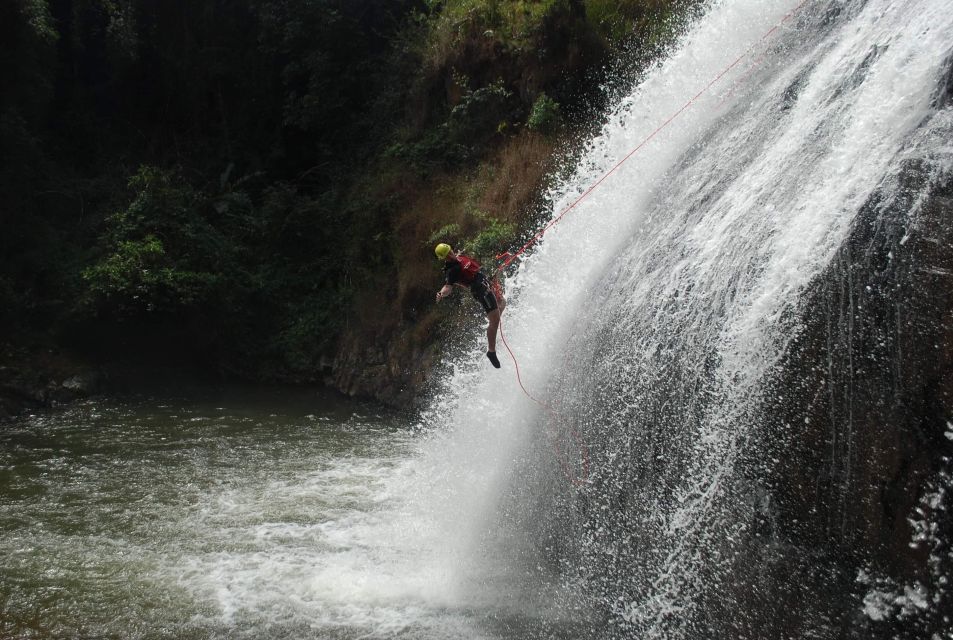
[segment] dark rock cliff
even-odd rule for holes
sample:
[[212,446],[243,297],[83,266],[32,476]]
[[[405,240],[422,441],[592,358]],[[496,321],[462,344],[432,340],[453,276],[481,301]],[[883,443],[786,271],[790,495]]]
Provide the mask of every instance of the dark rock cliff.
[[[948,545],[953,536],[951,475],[953,468],[953,350],[953,175],[934,175],[920,162],[909,162],[899,176],[899,188],[889,197],[877,194],[860,213],[851,234],[828,269],[806,293],[801,327],[768,389],[775,400],[765,404],[757,443],[749,450],[764,452],[778,461],[764,478],[765,500],[757,521],[764,533],[760,556],[769,569],[750,583],[768,592],[767,599],[778,603],[792,588],[791,575],[800,576],[793,590],[814,604],[775,614],[790,633],[813,627],[821,610],[833,637],[896,637],[927,638],[950,629],[953,594],[945,576],[953,574],[953,555]],[[808,557],[815,568],[809,575],[800,571]]]
[[[547,441],[538,446],[539,470],[522,470],[512,501],[542,505],[515,525],[538,543],[539,562],[563,579],[579,581],[585,609],[599,612],[597,637],[820,638],[946,638],[953,627],[953,247],[953,178],[948,159],[918,152],[918,135],[949,136],[948,84],[937,95],[936,125],[914,135],[899,167],[881,178],[880,185],[855,215],[850,229],[828,265],[793,298],[766,350],[766,369],[734,394],[734,379],[718,380],[719,354],[677,318],[677,301],[660,300],[655,325],[624,305],[582,321],[575,352],[584,354],[553,384],[565,421],[572,420],[585,437],[594,472],[584,490],[567,491]],[[698,426],[716,420],[717,437],[695,437]],[[653,333],[649,348],[639,339]]]

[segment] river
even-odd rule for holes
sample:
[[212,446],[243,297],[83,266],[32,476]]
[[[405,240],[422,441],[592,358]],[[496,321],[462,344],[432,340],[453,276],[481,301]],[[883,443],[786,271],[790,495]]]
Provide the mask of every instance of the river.
[[438,551],[449,547],[414,497],[431,490],[421,482],[415,449],[425,437],[408,418],[325,394],[231,390],[172,396],[92,401],[23,417],[0,432],[0,554],[4,559],[0,582],[0,636],[7,638],[440,638],[527,637],[544,624],[473,598]]
[[504,368],[491,369],[479,329],[444,352],[425,411],[410,419],[328,397],[243,392],[87,403],[22,419],[0,433],[1,636],[19,638],[309,638],[481,639],[950,638],[953,564],[953,392],[950,276],[953,239],[953,15],[946,0],[715,1],[673,50],[615,107],[570,174],[547,192],[552,230],[507,273]]

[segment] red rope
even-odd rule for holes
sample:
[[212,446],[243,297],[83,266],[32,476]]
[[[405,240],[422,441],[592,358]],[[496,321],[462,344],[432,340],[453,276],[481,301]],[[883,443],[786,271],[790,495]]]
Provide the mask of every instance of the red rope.
[[[787,13],[782,19],[763,35],[742,54],[721,71],[718,75],[645,138],[634,148],[548,223],[541,228],[515,253],[505,252],[495,257],[502,261],[493,274],[494,290],[498,296],[502,296],[497,278],[498,274],[542,238],[544,234],[587,197],[627,161],[706,93],[765,40],[775,33],[784,23],[800,11],[811,0],[802,0],[799,4]],[[549,413],[552,419],[551,423],[556,457],[565,475],[575,487],[588,483],[590,464],[589,451],[575,427],[570,425],[569,430],[570,436],[580,450],[582,465],[582,475],[575,475],[560,447],[557,435],[554,430],[555,425],[561,420],[560,415],[548,404],[538,399],[528,391],[522,380],[518,361],[503,333],[502,313],[499,328],[501,339],[514,364],[517,380],[522,392],[531,400]],[[745,80],[764,59],[763,54],[732,87],[728,95],[732,93],[737,85]]]
[[561,451],[558,439],[558,435],[553,427],[561,420],[560,415],[548,404],[538,399],[528,391],[523,383],[517,359],[506,339],[503,329],[502,316],[501,317],[499,328],[501,339],[510,356],[514,363],[517,380],[522,392],[531,400],[549,413],[552,419],[550,431],[553,438],[555,452],[557,460],[570,483],[578,487],[588,482],[590,462],[588,449],[582,440],[576,428],[570,425],[569,434],[580,450],[582,465],[582,471],[581,475],[574,474],[565,455]]
[[514,260],[539,241],[547,231],[558,223],[563,217],[596,189],[610,176],[657,135],[694,104],[700,97],[706,93],[755,49],[759,45],[777,31],[788,20],[798,13],[811,0],[802,0],[799,4],[787,13],[781,20],[765,33],[743,53],[720,72],[717,76],[653,131],[625,156],[604,174],[575,200],[549,222],[541,228],[523,245],[515,253],[505,252],[495,256],[503,262],[497,267],[494,276],[510,265]]
[[[765,48],[754,62],[748,68],[743,75],[734,82],[727,93],[719,102],[717,106],[720,109],[728,99],[734,94],[737,87],[746,82],[756,69],[767,59],[769,48]],[[760,44],[777,30],[788,20],[796,14],[809,0],[803,0],[800,4],[783,17],[784,18],[767,32],[754,44],[746,51],[745,56],[754,48]]]

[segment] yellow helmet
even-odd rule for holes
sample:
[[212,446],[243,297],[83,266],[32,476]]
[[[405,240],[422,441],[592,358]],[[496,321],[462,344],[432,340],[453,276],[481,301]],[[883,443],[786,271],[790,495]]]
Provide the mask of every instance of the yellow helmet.
[[451,251],[452,249],[449,244],[441,243],[436,245],[435,249],[435,253],[438,259],[445,260],[447,256]]

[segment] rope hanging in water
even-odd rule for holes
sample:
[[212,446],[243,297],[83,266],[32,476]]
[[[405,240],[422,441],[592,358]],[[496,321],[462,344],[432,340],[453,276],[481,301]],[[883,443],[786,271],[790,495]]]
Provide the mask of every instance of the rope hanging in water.
[[[588,481],[590,464],[588,448],[582,440],[576,428],[570,423],[569,432],[571,438],[579,448],[582,466],[581,474],[575,474],[570,467],[567,457],[561,450],[555,429],[551,429],[551,434],[554,439],[554,452],[564,474],[573,486],[582,486]],[[531,400],[549,413],[554,424],[561,420],[560,415],[548,404],[538,399],[529,392],[522,381],[517,358],[506,340],[501,317],[500,326],[500,337],[514,364],[518,383],[523,393]]]
[[[495,256],[501,262],[492,276],[495,291],[499,291],[498,275],[514,261],[534,245],[539,242],[547,231],[560,222],[561,219],[587,197],[626,162],[671,123],[692,106],[717,83],[748,56],[753,50],[780,29],[784,24],[801,10],[811,0],[803,0],[792,9],[778,22],[716,76],[711,81],[661,124],[571,203],[538,231],[514,253],[504,252]],[[588,449],[574,426],[570,426],[570,436],[580,448],[582,467],[581,477],[573,474],[556,441],[554,445],[556,456],[566,476],[575,487],[588,483],[590,462]],[[500,336],[514,364],[518,383],[523,393],[532,401],[547,411],[555,422],[560,420],[559,414],[548,404],[539,400],[528,391],[522,381],[516,356],[506,340],[501,315],[500,324]],[[729,97],[738,84],[745,80],[764,58],[764,53],[731,88]]]

